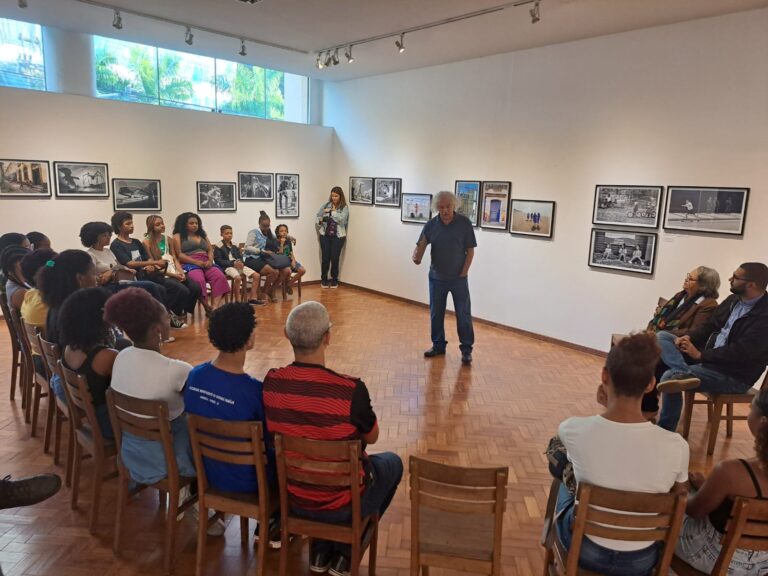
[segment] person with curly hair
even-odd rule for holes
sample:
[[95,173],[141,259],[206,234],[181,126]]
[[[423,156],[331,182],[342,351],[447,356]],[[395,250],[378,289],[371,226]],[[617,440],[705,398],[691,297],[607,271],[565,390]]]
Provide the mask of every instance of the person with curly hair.
[[245,264],[265,277],[264,292],[272,303],[277,302],[274,292],[275,287],[282,284],[290,275],[290,261],[286,260],[282,267],[278,267],[278,263],[272,257],[276,255],[278,248],[277,239],[271,230],[271,221],[267,213],[261,210],[257,227],[248,233],[244,248],[244,252],[248,255],[245,260]]
[[[62,351],[62,363],[65,367],[86,377],[100,429],[105,438],[114,438],[106,404],[106,391],[110,386],[114,365],[118,352],[114,347],[114,337],[110,326],[104,319],[104,306],[111,295],[108,291],[97,287],[92,287],[77,291],[67,298],[61,308],[59,320],[60,324],[60,344]],[[56,395],[63,399],[63,390],[53,384]]]
[[[31,247],[30,242],[24,234],[11,232],[0,235],[0,257],[6,248],[14,246],[30,249]],[[7,279],[0,269],[0,293],[6,294],[6,285]]]
[[[739,497],[764,499],[768,498],[768,389],[762,389],[753,400],[748,418],[749,429],[755,440],[754,446],[755,454],[754,458],[725,460],[717,464],[706,478],[699,472],[689,472],[689,483],[695,491],[688,499],[676,555],[691,566],[706,573],[711,573],[721,549],[721,544],[735,500]],[[766,573],[768,569],[768,552],[737,549],[732,557],[728,570],[729,576],[743,576]]]
[[39,249],[26,255],[21,262],[21,272],[27,283],[30,287],[25,294],[20,309],[20,313],[22,318],[26,324],[32,325],[44,330],[48,310],[48,306],[43,302],[41,292],[37,289],[36,279],[39,272],[45,265],[47,261],[51,260],[56,256],[56,252],[50,249]]
[[13,309],[18,310],[21,306],[25,294],[29,288],[21,272],[21,262],[24,257],[31,253],[29,249],[18,246],[12,246],[5,249],[0,256],[0,266],[3,275],[6,279],[6,283],[5,290],[9,306]]
[[46,249],[51,249],[51,241],[44,233],[37,231],[33,231],[26,234],[27,239],[30,243],[31,250]]
[[290,269],[293,274],[290,278],[287,288],[287,293],[292,294],[292,286],[295,286],[306,272],[306,269],[296,259],[293,249],[293,245],[296,241],[291,241],[287,224],[281,224],[276,227],[275,232],[277,236],[278,247],[277,254],[281,254],[289,257],[291,261],[291,265]]

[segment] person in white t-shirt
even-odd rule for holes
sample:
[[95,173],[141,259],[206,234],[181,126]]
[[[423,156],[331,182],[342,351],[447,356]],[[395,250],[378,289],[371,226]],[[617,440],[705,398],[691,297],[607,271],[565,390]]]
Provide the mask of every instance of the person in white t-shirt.
[[[652,333],[643,332],[626,337],[611,349],[603,369],[596,399],[607,408],[601,415],[569,418],[560,424],[558,434],[566,448],[576,481],[618,490],[653,493],[687,490],[689,455],[689,448],[683,437],[655,426],[644,417],[641,408],[642,396],[655,386],[654,370],[661,352]],[[660,544],[649,541],[629,542],[586,536],[582,543],[579,563],[582,568],[610,576],[629,576],[650,575],[656,562]],[[570,546],[576,498],[563,486],[558,497],[557,510],[557,534],[566,549]]]

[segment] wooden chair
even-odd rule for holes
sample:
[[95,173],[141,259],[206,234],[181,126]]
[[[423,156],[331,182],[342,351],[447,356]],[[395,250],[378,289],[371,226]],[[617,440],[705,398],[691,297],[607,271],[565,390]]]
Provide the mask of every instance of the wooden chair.
[[501,550],[502,524],[505,507],[508,477],[508,468],[467,468],[444,465],[412,456],[409,461],[411,494],[411,576],[419,576],[420,571],[427,576],[429,566],[454,570],[469,571],[497,576],[501,574]]
[[[167,495],[168,505],[166,519],[164,559],[164,570],[166,574],[173,574],[177,518],[178,513],[185,511],[197,501],[197,497],[193,496],[180,503],[179,498],[181,488],[189,486],[195,481],[195,477],[184,477],[179,475],[175,454],[167,402],[142,399],[129,396],[110,388],[106,393],[106,400],[115,437],[117,467],[119,474],[118,497],[113,548],[115,555],[119,554],[123,527],[123,519],[129,499],[146,488],[154,488]],[[134,489],[130,489],[131,480],[130,473],[120,457],[122,442],[126,433],[142,439],[161,443],[164,452],[167,476],[159,481],[150,485],[138,484]],[[207,531],[207,522],[199,521],[203,531]],[[207,514],[200,517],[207,519]]]
[[[734,404],[751,404],[757,393],[768,385],[768,372],[759,388],[750,388],[745,394],[717,394],[692,390],[684,391],[684,397],[685,403],[683,417],[683,428],[682,435],[686,440],[689,435],[694,404],[703,404],[707,405],[709,430],[708,435],[707,454],[712,455],[716,444],[719,428],[723,415],[723,407],[726,407],[726,437],[731,438],[733,434],[733,422],[737,420],[747,420],[746,416],[734,416]],[[696,393],[705,397],[701,400],[696,399]]]
[[551,530],[545,557],[545,576],[555,576],[562,573],[568,576],[594,576],[594,573],[580,568],[578,564],[582,540],[588,535],[624,541],[660,541],[664,543],[654,571],[654,576],[667,576],[681,526],[686,500],[685,495],[671,493],[655,494],[621,491],[595,486],[582,482],[579,486],[577,496],[578,505],[574,520],[572,539],[570,549],[566,550],[556,535],[556,530]]
[[25,422],[30,424],[31,418],[31,406],[32,390],[35,370],[31,348],[18,310],[12,309],[10,312],[11,316],[11,320],[15,330],[21,354],[21,367],[19,385],[20,391],[22,395],[22,407],[24,411]]
[[[733,506],[730,519],[724,536],[721,542],[722,546],[721,550],[710,576],[726,576],[733,555],[737,549],[743,549],[757,551],[768,551],[768,501],[754,498],[737,498]],[[678,576],[708,576],[708,574],[692,567],[675,555],[671,563],[671,567]]]
[[[360,564],[366,548],[370,545],[368,574],[375,575],[378,529],[378,514],[361,518],[360,491],[360,459],[362,450],[360,441],[318,441],[275,434],[275,442],[279,485],[281,520],[280,576],[286,576],[288,568],[288,546],[290,534],[297,534],[351,545],[351,576],[359,576]],[[326,523],[302,518],[291,513],[288,484],[294,482],[319,487],[340,487],[349,488],[351,493],[351,523],[346,525]]]
[[94,461],[92,501],[90,515],[89,529],[93,534],[97,524],[102,482],[114,478],[117,474],[114,464],[107,469],[107,465],[114,462],[116,455],[116,444],[111,440],[104,439],[96,417],[92,399],[85,376],[70,370],[59,360],[59,365],[63,378],[63,385],[69,409],[70,423],[74,430],[73,462],[71,508],[76,510],[78,502],[81,463],[84,458],[93,457]]
[[[53,413],[54,422],[53,439],[54,443],[53,454],[54,464],[59,466],[59,459],[62,429],[63,422],[69,420],[69,407],[65,399],[59,398],[50,387],[49,400],[49,412]],[[58,376],[63,387],[64,381],[59,362],[61,358],[58,346],[43,339],[41,335],[37,335],[42,356],[44,357],[49,383],[53,380],[54,375]],[[67,455],[65,485],[70,487],[74,452],[74,429],[70,424],[68,434]]]
[[53,425],[54,410],[50,401],[50,387],[49,378],[45,361],[41,362],[43,369],[43,373],[39,372],[33,359],[42,360],[39,341],[40,329],[34,325],[26,324],[21,317],[19,321],[22,329],[22,342],[29,352],[29,361],[32,367],[31,432],[31,437],[36,437],[41,398],[49,398],[49,409],[47,414],[44,435],[44,453],[48,453]]
[[15,400],[15,392],[22,365],[21,352],[17,334],[13,324],[9,305],[5,293],[0,293],[0,307],[7,327],[9,332],[11,343],[11,375],[10,398],[11,402]]
[[[188,423],[197,472],[198,494],[201,518],[207,518],[208,508],[240,516],[242,545],[247,545],[249,538],[248,517],[259,520],[259,545],[257,555],[257,575],[263,576],[265,572],[269,524],[269,518],[277,509],[278,500],[271,497],[266,470],[266,457],[262,422],[239,422],[216,420],[189,414]],[[258,494],[230,493],[219,491],[209,486],[203,458],[215,462],[254,467],[259,488]],[[200,523],[198,530],[196,575],[201,576],[204,572],[207,532],[204,523]]]

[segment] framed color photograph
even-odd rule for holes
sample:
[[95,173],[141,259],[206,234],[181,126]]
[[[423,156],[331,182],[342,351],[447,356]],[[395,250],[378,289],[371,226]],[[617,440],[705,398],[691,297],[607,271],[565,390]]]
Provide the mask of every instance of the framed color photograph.
[[674,230],[739,235],[743,234],[750,188],[687,187],[669,186],[663,228],[669,230]]
[[349,199],[351,203],[371,205],[373,204],[373,178],[363,177],[350,177],[349,182]]
[[299,218],[299,174],[276,174],[276,185],[277,189],[276,202],[276,218]]
[[478,208],[479,204],[481,181],[471,181],[457,180],[455,183],[455,193],[457,200],[456,212],[465,216],[471,221],[474,226],[478,226],[479,222],[479,212]]
[[652,275],[654,268],[657,240],[657,233],[592,229],[589,256],[589,266]]
[[657,228],[662,204],[663,186],[631,186],[609,185],[596,185],[593,212],[593,224],[653,228]]
[[160,180],[134,179],[124,179],[112,178],[113,198],[113,205],[115,210],[138,211],[161,211],[161,193]]
[[555,210],[555,201],[524,200],[512,199],[511,204],[511,209],[510,226],[509,230],[511,234],[534,236],[546,238],[552,238],[553,233]]
[[507,181],[483,181],[481,187],[481,204],[480,227],[486,229],[506,231],[508,224],[509,204],[511,187],[511,183]]
[[54,162],[54,169],[56,181],[56,197],[109,197],[108,180],[108,165],[96,163],[62,162]]
[[0,164],[0,198],[13,197],[27,197],[42,198],[51,197],[50,174],[50,169],[48,161],[24,160],[11,160],[1,159]]
[[402,222],[420,223],[422,224],[428,222],[432,216],[431,211],[432,194],[402,194],[401,219]]
[[399,207],[401,204],[401,194],[402,180],[398,178],[377,178],[374,180],[375,200],[375,206]]
[[233,182],[221,182],[197,181],[197,199],[198,211],[202,212],[207,211],[236,211],[236,184]]
[[272,173],[250,172],[238,172],[239,201],[272,201],[274,198],[274,176]]

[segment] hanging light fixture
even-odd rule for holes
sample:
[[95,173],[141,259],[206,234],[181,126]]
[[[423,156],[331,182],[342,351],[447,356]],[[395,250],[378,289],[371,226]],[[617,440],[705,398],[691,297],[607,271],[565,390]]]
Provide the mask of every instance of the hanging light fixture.
[[347,59],[348,63],[350,63],[350,64],[354,62],[354,58],[352,54],[352,50],[353,46],[349,45],[347,50],[346,50],[344,54]]
[[335,49],[334,53],[332,57],[332,62],[334,66],[339,64],[339,60],[338,49],[339,48]]
[[28,7],[28,3],[27,0],[18,0],[18,7],[23,9]]
[[247,52],[245,42],[242,38],[241,40],[241,48],[239,52],[240,56],[244,56],[243,57],[247,56]]
[[185,38],[185,43],[189,45],[193,45],[194,40],[194,36],[189,25],[186,27]]
[[324,63],[324,67],[329,67],[332,63],[332,58],[330,50],[326,52]]
[[113,22],[112,25],[115,29],[120,30],[123,28],[122,17],[120,11],[116,9],[114,12]]
[[535,0],[534,5],[529,11],[531,18],[531,24],[535,24],[540,21],[540,0]]
[[396,40],[395,44],[401,54],[405,51],[404,37],[404,33],[401,33],[400,36],[399,40]]

